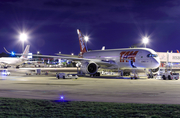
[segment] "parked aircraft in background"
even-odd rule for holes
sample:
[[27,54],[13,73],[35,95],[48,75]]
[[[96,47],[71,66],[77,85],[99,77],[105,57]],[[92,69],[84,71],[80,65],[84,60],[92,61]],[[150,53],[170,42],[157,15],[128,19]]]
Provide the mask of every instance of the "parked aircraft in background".
[[[0,65],[6,68],[9,66],[16,66],[14,67],[19,68],[19,64],[20,65],[29,59],[27,58],[30,46],[31,45],[27,45],[23,53],[21,54],[22,56],[18,58],[19,57],[1,57],[0,60]],[[6,49],[4,50],[8,53],[11,53],[6,50]]]

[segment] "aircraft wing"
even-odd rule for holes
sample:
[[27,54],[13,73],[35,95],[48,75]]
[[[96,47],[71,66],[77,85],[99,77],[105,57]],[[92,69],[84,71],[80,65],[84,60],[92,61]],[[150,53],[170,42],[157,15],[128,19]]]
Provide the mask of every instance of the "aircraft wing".
[[4,46],[4,51],[5,49],[6,53],[13,55],[24,55],[21,53],[16,53],[7,51],[5,47]]
[[[83,58],[79,58],[76,56],[69,56],[65,55],[63,56],[59,56],[45,55],[41,55],[33,54],[32,56],[40,57],[45,58],[57,58],[66,59],[74,61],[88,61],[88,62],[92,61],[101,66],[105,67],[116,66],[117,65],[113,60],[109,61],[106,61],[98,59],[91,59]],[[4,48],[4,49],[7,53],[12,54],[12,53],[8,51]],[[15,53],[15,55],[22,55],[22,53]]]
[[57,55],[69,57],[74,57],[78,58],[80,56],[76,55],[72,55],[64,54],[54,53]]
[[41,57],[48,58],[57,58],[66,59],[74,61],[88,61],[88,62],[92,61],[101,66],[105,67],[116,66],[117,65],[114,60],[104,61],[106,60],[96,59],[92,59],[82,58],[72,57],[58,56],[44,55],[34,55],[33,53],[33,56]]

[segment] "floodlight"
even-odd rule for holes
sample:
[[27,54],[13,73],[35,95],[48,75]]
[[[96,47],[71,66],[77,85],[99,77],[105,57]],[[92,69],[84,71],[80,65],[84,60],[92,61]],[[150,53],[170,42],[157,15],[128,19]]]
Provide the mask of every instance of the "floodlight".
[[84,36],[84,40],[87,42],[89,39],[89,37],[88,36]]
[[143,42],[145,46],[146,49],[146,45],[149,41],[150,40],[146,37],[143,38]]
[[26,41],[27,39],[27,35],[25,33],[21,33],[23,34],[20,34],[20,40],[22,41]]
[[149,39],[146,37],[143,38],[143,43],[146,44],[148,43]]

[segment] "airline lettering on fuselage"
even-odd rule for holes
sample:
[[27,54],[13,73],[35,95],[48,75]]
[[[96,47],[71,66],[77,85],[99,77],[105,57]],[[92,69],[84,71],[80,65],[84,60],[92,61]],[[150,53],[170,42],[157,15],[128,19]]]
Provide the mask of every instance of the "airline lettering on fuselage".
[[135,62],[135,58],[138,52],[139,51],[122,51],[120,54],[120,62],[129,62],[129,60],[133,60],[131,61]]

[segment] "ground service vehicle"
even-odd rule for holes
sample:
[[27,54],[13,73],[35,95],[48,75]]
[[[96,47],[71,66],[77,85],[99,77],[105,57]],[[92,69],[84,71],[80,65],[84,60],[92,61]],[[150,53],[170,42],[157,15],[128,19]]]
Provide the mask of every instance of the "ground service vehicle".
[[61,73],[57,73],[56,76],[59,80],[61,78],[65,79],[69,78],[70,79],[74,78],[77,79],[79,77],[75,74],[69,74]]
[[162,74],[162,79],[164,80],[168,79],[169,80],[174,80],[172,79],[178,80],[179,78],[179,73],[173,73],[170,71],[168,71]]

